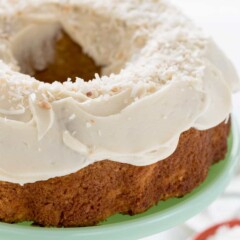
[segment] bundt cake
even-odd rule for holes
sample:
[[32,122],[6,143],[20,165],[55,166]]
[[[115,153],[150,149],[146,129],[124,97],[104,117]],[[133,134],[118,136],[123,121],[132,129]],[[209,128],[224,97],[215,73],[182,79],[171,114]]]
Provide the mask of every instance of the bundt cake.
[[231,93],[239,89],[239,79],[231,63],[210,37],[206,35],[176,8],[164,0],[104,0],[100,1],[88,0],[79,1],[73,0],[54,1],[56,0],[0,1],[0,182],[0,220],[11,223],[25,221],[32,221],[43,226],[85,226],[94,225],[116,213],[135,214],[143,212],[161,200],[183,196],[191,191],[204,181],[212,164],[224,159],[227,149],[227,140],[230,127],[229,115],[231,111]]

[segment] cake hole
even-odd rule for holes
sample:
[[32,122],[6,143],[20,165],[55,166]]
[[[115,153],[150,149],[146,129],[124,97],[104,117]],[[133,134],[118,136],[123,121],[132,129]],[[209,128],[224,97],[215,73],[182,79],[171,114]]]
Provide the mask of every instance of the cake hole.
[[78,77],[82,78],[85,82],[91,80],[95,78],[95,73],[101,74],[101,67],[96,65],[93,59],[83,52],[82,48],[76,43],[64,32],[62,32],[61,36],[56,42],[54,48],[54,61],[50,62],[45,69],[41,70],[35,70],[33,75],[37,80],[49,83],[56,81],[63,82],[70,78],[74,81]]
[[[94,79],[97,72],[100,75],[109,76],[112,74],[118,74],[125,66],[132,54],[132,37],[133,31],[126,28],[125,24],[104,19],[99,15],[94,15],[94,19],[90,18],[85,12],[79,15],[79,20],[75,21],[71,21],[66,25],[68,30],[64,33],[64,28],[61,23],[56,22],[50,23],[42,22],[30,24],[24,28],[16,32],[11,38],[11,47],[12,53],[18,65],[20,72],[34,77],[43,82],[51,83],[55,81],[64,82],[69,78],[73,81],[78,77],[86,81]],[[82,21],[85,26],[79,26]],[[101,24],[92,24],[100,22],[101,20]]]

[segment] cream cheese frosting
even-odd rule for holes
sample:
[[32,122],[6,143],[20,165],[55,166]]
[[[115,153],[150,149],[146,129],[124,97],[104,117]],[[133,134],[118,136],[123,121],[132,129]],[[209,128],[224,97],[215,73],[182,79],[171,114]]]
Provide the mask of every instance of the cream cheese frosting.
[[[231,93],[240,89],[239,79],[233,66],[216,44],[180,12],[166,1],[116,0],[104,0],[100,1],[86,0],[78,1],[28,0],[22,1],[1,1],[0,6],[0,148],[0,180],[22,184],[34,182],[73,173],[97,161],[108,159],[114,161],[140,166],[148,165],[164,159],[175,151],[181,133],[191,128],[202,130],[212,128],[228,118],[231,110]],[[81,79],[66,79],[65,83],[55,82],[51,84],[42,82],[30,76],[35,70],[43,70],[54,58],[54,43],[61,35],[62,29],[83,48],[84,52],[93,58],[97,64],[103,66],[102,76],[96,75],[92,81],[85,82]]]

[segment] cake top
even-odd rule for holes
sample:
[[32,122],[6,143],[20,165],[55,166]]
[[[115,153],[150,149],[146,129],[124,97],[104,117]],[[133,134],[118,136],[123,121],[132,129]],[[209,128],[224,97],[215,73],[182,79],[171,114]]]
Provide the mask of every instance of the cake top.
[[[0,139],[0,150],[3,154],[0,160],[0,176],[1,180],[23,183],[46,179],[74,172],[96,161],[107,159],[137,165],[147,165],[168,157],[176,148],[180,134],[192,127],[202,130],[211,128],[228,118],[231,108],[231,93],[239,88],[239,80],[233,66],[213,41],[180,12],[164,0],[155,1],[129,0],[122,1],[116,0],[95,1],[91,0],[75,1],[56,1],[52,0],[38,1],[13,1],[1,1],[0,6],[0,78],[0,127],[2,135]],[[103,66],[101,77],[97,73],[93,80],[86,82],[82,78],[68,79],[64,82],[44,83],[30,76],[37,70],[44,70],[54,57],[53,46],[55,41],[64,30],[99,66]]]

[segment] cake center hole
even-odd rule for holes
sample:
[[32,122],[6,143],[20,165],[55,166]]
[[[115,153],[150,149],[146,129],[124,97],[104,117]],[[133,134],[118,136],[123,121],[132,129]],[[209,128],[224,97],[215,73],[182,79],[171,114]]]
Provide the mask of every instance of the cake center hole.
[[33,75],[36,79],[44,82],[51,83],[55,81],[64,82],[70,77],[74,82],[77,76],[87,81],[94,79],[96,72],[100,75],[101,71],[101,67],[96,65],[93,59],[84,53],[81,47],[70,38],[67,34],[63,32],[60,37],[56,42],[54,48],[54,60],[48,64],[46,68],[42,70],[35,70]]

